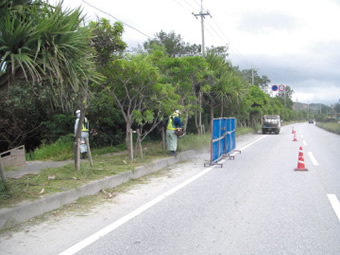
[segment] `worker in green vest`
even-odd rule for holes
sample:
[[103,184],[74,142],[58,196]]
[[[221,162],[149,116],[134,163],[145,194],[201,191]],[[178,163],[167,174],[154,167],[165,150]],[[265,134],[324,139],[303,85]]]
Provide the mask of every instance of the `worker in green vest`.
[[169,118],[167,126],[166,137],[168,150],[170,151],[170,155],[172,156],[176,156],[178,154],[176,154],[178,142],[178,135],[181,134],[182,128],[182,123],[180,119],[181,112],[178,110],[176,110]]
[[[88,149],[86,144],[85,139],[89,137],[89,122],[87,118],[85,116],[82,126],[81,134],[80,145],[81,158],[84,159],[86,158]],[[76,113],[76,118],[74,127],[74,131],[75,137],[77,131],[78,125],[80,118],[80,110],[77,110]]]

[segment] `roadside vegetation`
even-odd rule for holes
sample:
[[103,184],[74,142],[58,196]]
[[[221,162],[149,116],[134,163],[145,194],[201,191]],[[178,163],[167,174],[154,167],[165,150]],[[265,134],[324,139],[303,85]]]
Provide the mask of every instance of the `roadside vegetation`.
[[317,126],[326,130],[330,132],[335,133],[340,135],[340,123],[335,121],[332,121],[328,122],[316,122],[316,124]]
[[[90,141],[95,166],[91,168],[84,162],[77,171],[74,163],[59,169],[48,169],[37,175],[27,176],[18,180],[8,180],[9,189],[5,190],[2,182],[0,188],[0,202],[9,203],[13,200],[31,199],[79,185],[91,180],[118,173],[166,155],[160,141],[169,117],[176,109],[183,113],[181,117],[187,135],[180,142],[179,148],[183,151],[209,145],[210,137],[207,132],[212,119],[220,117],[235,117],[237,121],[237,134],[259,129],[262,116],[266,114],[280,115],[284,122],[306,120],[313,116],[311,111],[294,111],[292,97],[294,90],[288,85],[285,90],[270,96],[270,78],[252,69],[241,70],[230,61],[227,45],[207,47],[205,57],[201,53],[201,45],[186,43],[181,36],[173,32],[167,33],[161,30],[137,49],[130,50],[123,40],[124,25],[118,21],[113,23],[103,18],[87,23],[80,9],[65,9],[62,2],[54,6],[39,0],[17,1],[0,0],[0,107],[0,153],[24,144],[27,152],[27,160],[60,160],[73,159],[74,125],[74,112],[81,108],[82,118],[86,115],[95,136],[91,136]],[[316,108],[322,114],[330,112],[329,106]],[[145,157],[131,154],[136,151],[131,145],[138,147]],[[334,107],[335,112],[340,113],[340,109]],[[135,162],[128,161],[134,156]],[[7,168],[8,172],[16,168]]]
[[[85,159],[82,163],[80,171],[74,171],[74,164],[70,164],[59,168],[50,168],[44,169],[38,174],[29,174],[17,179],[8,179],[7,184],[7,188],[0,182],[0,208],[7,207],[26,200],[32,200],[40,198],[42,196],[69,190],[80,186],[91,181],[101,179],[107,176],[111,176],[131,170],[139,166],[148,164],[157,159],[168,157],[168,151],[163,151],[161,141],[150,141],[144,143],[144,159],[137,158],[133,162],[129,161],[126,148],[121,145],[97,149],[93,149],[94,166],[90,167],[89,163]],[[199,135],[187,135],[180,139],[179,144],[179,152],[194,149],[198,151],[209,148],[211,138],[210,134],[198,136]],[[53,151],[58,152],[64,148],[64,143],[58,143],[42,146],[40,150],[37,155],[31,155],[38,160],[51,160],[55,159]],[[65,159],[72,159],[74,156],[71,148]],[[47,151],[46,155],[40,151]]]

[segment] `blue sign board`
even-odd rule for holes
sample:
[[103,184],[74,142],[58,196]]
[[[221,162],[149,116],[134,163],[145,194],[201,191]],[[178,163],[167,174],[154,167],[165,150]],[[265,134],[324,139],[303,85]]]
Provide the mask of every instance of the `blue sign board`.
[[211,148],[211,158],[210,162],[215,163],[219,161],[222,157],[228,155],[235,149],[236,143],[236,118],[215,118],[213,120]]

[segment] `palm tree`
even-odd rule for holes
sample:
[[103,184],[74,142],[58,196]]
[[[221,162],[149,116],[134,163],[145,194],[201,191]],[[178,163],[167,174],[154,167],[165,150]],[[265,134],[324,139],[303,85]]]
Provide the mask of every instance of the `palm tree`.
[[40,1],[20,1],[24,3],[14,4],[15,1],[7,1],[1,0],[0,23],[0,69],[0,90],[19,83],[26,82],[43,84],[50,89],[53,103],[59,103],[63,108],[69,107],[75,92],[86,91],[89,82],[95,81],[98,77],[93,66],[91,51],[89,44],[91,34],[89,28],[81,27],[82,18],[80,9],[72,10],[62,10],[61,3],[54,7]]

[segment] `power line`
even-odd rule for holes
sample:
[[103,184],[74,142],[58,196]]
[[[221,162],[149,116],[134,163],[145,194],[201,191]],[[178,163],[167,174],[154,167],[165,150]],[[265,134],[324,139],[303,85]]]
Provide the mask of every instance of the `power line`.
[[[230,55],[232,55],[236,57],[242,61],[240,62],[244,62],[247,64],[245,65],[254,66],[249,60],[234,47],[223,31],[213,17],[211,17],[211,19],[219,31],[218,33],[216,30],[215,30],[213,25],[208,21],[207,22],[210,27],[220,40],[221,40],[222,44],[227,44],[229,47]],[[207,29],[208,33],[212,34],[209,31],[209,29]],[[197,3],[196,0],[193,0],[193,1]]]
[[[217,23],[213,17],[212,18],[209,12],[204,13],[203,11],[203,7],[201,5],[201,9],[200,13],[196,14],[195,17],[200,16],[201,16],[201,23],[205,15],[209,15],[213,21],[214,25],[213,25],[209,23],[211,22],[207,21],[209,29],[207,27],[207,32],[213,37],[214,37],[213,33],[214,34],[218,37],[221,42],[224,42],[221,44],[225,44],[229,45],[230,55],[232,55],[236,57],[242,61],[247,63],[247,65],[254,66],[250,61],[239,52],[238,51],[235,47],[230,46],[230,43],[227,43],[228,41],[223,31]],[[80,0],[84,3],[90,7],[100,12],[105,14],[110,17],[120,22],[127,27],[131,28],[132,29],[146,37],[150,39],[152,37],[138,29],[126,23],[109,13],[95,6],[84,0]],[[181,6],[181,8],[186,9],[189,13],[188,5],[191,9],[197,10],[197,7],[196,7],[187,0],[180,1],[178,0],[174,0],[177,4]],[[204,46],[204,32],[202,29],[202,50]],[[199,7],[199,3],[196,1],[198,0],[193,0],[193,3]],[[215,30],[214,26],[216,26],[219,31],[219,32]],[[186,3],[185,7],[182,3]],[[210,32],[210,30],[211,29],[214,32]]]
[[83,2],[92,8],[109,16],[120,22],[124,25],[134,30],[148,38],[150,38],[152,37],[144,33],[138,29],[126,23],[115,17],[109,13],[102,10],[89,3],[84,0],[81,1]]

